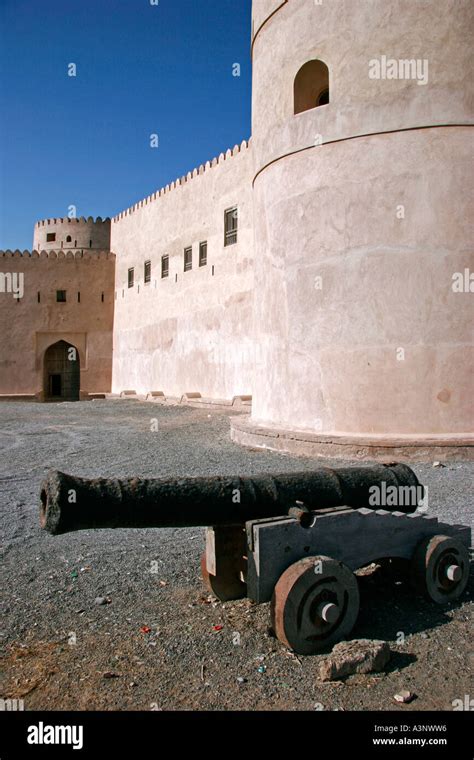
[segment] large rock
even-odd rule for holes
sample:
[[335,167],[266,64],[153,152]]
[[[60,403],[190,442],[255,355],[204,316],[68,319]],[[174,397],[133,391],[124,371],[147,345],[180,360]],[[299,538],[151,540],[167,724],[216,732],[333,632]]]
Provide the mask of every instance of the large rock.
[[390,659],[390,650],[388,642],[377,640],[360,639],[336,644],[331,653],[320,665],[320,679],[324,681],[336,680],[357,673],[364,673],[382,671]]

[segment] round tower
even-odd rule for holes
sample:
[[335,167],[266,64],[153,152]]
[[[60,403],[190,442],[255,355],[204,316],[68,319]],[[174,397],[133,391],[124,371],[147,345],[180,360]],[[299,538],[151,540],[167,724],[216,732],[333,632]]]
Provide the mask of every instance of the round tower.
[[55,218],[38,221],[35,225],[34,231],[33,248],[37,250],[70,250],[83,249],[110,250],[110,235],[111,223],[110,218],[103,219],[90,217],[66,218]]
[[469,205],[474,190],[471,166],[473,82],[470,73],[470,42],[473,32],[474,7],[470,0],[447,0],[434,6],[429,0],[353,1],[270,0],[253,4],[253,121],[255,252],[255,334],[259,352],[254,381],[252,418],[246,426],[236,422],[233,438],[250,443],[331,456],[427,459],[472,452],[473,395],[472,294],[474,284]]

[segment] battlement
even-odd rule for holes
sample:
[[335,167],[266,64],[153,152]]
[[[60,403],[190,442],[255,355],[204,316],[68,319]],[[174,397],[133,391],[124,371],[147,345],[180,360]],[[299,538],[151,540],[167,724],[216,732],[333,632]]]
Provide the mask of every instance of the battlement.
[[117,222],[121,219],[142,207],[154,201],[191,180],[196,177],[203,175],[205,171],[209,170],[238,154],[251,147],[252,137],[247,140],[243,140],[240,145],[235,145],[233,149],[228,149],[225,154],[220,152],[219,156],[207,161],[181,177],[161,188],[137,203],[121,212],[112,218],[113,223]]
[[99,216],[95,219],[91,216],[87,217],[82,216],[73,218],[67,217],[53,218],[40,220],[35,223],[36,228],[42,227],[50,225],[67,224],[82,224],[86,225],[97,224],[110,224],[110,216],[103,219]]
[[31,250],[33,251],[26,250],[22,251],[18,250],[13,251],[9,250],[0,250],[0,258],[40,259],[66,259],[70,260],[89,259],[115,259],[115,254],[107,250],[92,250],[88,249],[80,250]]

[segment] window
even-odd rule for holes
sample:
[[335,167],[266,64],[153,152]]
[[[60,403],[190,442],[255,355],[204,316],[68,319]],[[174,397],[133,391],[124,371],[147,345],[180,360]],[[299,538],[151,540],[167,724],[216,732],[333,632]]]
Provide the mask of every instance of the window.
[[329,71],[327,66],[323,61],[317,60],[312,60],[307,62],[301,67],[296,75],[294,82],[294,113],[297,114],[329,103]]
[[225,211],[225,233],[224,246],[228,246],[237,243],[238,212],[236,206]]
[[70,243],[71,241],[72,243],[72,239],[70,235],[69,234],[66,238],[66,242]]
[[148,284],[151,280],[151,261],[145,261],[144,266],[144,282]]
[[37,293],[37,302],[39,303],[41,302],[41,298],[39,290]]
[[329,89],[324,89],[321,94],[320,94],[318,99],[317,106],[326,105],[329,103]]
[[81,300],[81,297],[80,292],[77,292],[77,300],[79,304]]
[[64,290],[57,290],[56,293],[56,301],[59,302],[66,302],[66,291]]
[[169,276],[169,257],[168,255],[164,255],[161,259],[161,277],[164,278]]
[[205,266],[207,263],[207,241],[205,242],[201,242],[199,245],[199,266]]
[[129,268],[128,271],[128,288],[132,288],[134,285],[134,268]]
[[192,247],[189,247],[184,249],[184,271],[188,271],[192,269]]
[[92,248],[92,240],[90,240],[89,243],[89,248]]
[[56,239],[56,233],[47,233],[46,237],[46,241],[49,242],[54,242]]
[[104,292],[102,292],[101,295],[101,302],[103,303],[105,299],[104,298]]

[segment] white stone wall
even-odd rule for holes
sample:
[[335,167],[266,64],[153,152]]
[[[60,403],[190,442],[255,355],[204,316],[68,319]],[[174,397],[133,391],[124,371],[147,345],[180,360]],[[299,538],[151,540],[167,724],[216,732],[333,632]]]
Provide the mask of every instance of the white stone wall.
[[[113,369],[113,391],[132,389],[141,394],[158,389],[172,396],[180,396],[185,392],[196,391],[207,397],[224,398],[251,392],[254,357],[254,346],[251,333],[253,277],[253,237],[251,184],[253,173],[251,149],[245,142],[177,182],[112,219],[111,247],[116,255],[116,282]],[[238,243],[224,248],[224,211],[233,206],[238,206]],[[184,247],[193,247],[193,269],[184,273]],[[207,240],[207,266],[198,267],[199,244]],[[161,256],[169,255],[169,277],[161,279]],[[144,284],[144,263],[151,260],[151,283]],[[128,288],[128,270],[134,267],[134,287]]]

